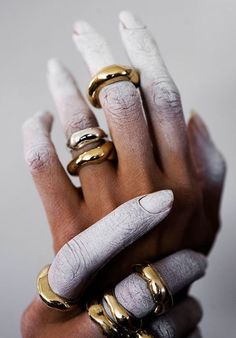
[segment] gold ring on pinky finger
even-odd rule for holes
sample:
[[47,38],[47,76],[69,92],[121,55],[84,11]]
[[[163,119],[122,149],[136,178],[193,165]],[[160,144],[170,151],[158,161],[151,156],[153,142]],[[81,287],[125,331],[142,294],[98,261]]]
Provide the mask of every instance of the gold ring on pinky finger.
[[144,265],[140,264],[134,266],[134,271],[140,275],[146,282],[155,304],[154,314],[156,315],[160,315],[167,312],[173,305],[173,298],[171,294],[171,293],[163,280],[159,274],[152,265],[148,264]]
[[78,174],[78,170],[83,166],[93,164],[98,164],[106,160],[111,160],[115,159],[115,154],[113,142],[109,141],[108,141],[103,144],[102,145],[95,148],[87,151],[81,154],[76,158],[74,159],[68,164],[67,169],[70,174],[74,176]]
[[101,105],[99,99],[99,93],[101,89],[110,84],[120,81],[131,81],[137,88],[140,82],[139,74],[137,70],[133,68],[122,66],[114,64],[101,69],[92,79],[88,87],[88,98],[90,102],[93,106],[97,108],[101,108]]
[[43,302],[48,306],[55,309],[63,311],[69,311],[73,310],[77,307],[76,303],[66,299],[56,294],[51,288],[48,281],[48,273],[50,266],[51,265],[46,265],[41,271],[38,276],[37,281],[37,287],[39,295]]
[[89,128],[78,131],[72,134],[67,143],[67,145],[70,149],[75,150],[79,150],[89,144],[99,141],[103,140],[107,135],[101,128],[97,127],[91,127],[93,128]]

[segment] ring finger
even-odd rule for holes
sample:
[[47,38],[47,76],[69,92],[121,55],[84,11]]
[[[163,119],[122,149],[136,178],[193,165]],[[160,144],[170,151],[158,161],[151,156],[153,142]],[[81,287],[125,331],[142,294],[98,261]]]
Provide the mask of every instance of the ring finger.
[[[67,139],[69,139],[73,133],[77,132],[77,131],[92,127],[97,127],[98,123],[95,116],[84,100],[77,86],[75,81],[69,71],[56,60],[53,59],[48,62],[48,77],[49,87],[57,108],[62,125]],[[103,196],[107,194],[111,197],[111,185],[105,184],[107,180],[111,182],[114,174],[113,170],[113,166],[110,161],[105,161],[97,165],[87,165],[86,168],[81,168],[79,172],[80,178],[85,200],[89,205],[91,203],[96,204],[96,197],[101,194],[93,194],[94,188],[99,192],[103,192]],[[78,158],[78,152],[73,150],[73,158]],[[90,145],[91,150],[92,145]]]

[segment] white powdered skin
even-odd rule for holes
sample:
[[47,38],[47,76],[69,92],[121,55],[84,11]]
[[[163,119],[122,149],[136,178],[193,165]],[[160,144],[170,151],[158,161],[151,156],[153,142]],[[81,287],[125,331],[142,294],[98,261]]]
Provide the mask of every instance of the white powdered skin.
[[122,250],[154,227],[166,217],[170,210],[173,200],[173,193],[167,189],[159,192],[136,198],[123,204],[108,215],[88,228],[68,242],[57,254],[50,268],[48,277],[50,285],[54,292],[68,299],[72,299],[78,295],[97,271],[113,257]]
[[31,171],[38,169],[42,166],[46,165],[50,160],[52,153],[56,153],[50,139],[50,134],[53,118],[51,114],[43,111],[40,111],[33,116],[33,117],[28,119],[23,125],[24,147],[24,153],[26,162],[29,167]]

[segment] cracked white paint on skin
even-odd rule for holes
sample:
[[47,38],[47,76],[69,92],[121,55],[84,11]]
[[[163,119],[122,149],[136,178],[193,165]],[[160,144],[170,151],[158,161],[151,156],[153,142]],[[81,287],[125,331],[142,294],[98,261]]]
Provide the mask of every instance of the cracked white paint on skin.
[[63,126],[66,134],[69,137],[73,132],[90,127],[98,125],[96,119],[94,115],[83,98],[71,73],[56,59],[51,59],[48,63],[48,71],[47,75],[49,87],[51,93],[53,98]]
[[66,298],[70,299],[78,296],[88,282],[100,268],[119,252],[149,231],[165,218],[169,212],[173,201],[173,193],[167,189],[159,192],[136,198],[123,204],[108,215],[88,228],[68,242],[58,253],[52,263],[48,276],[50,285],[54,292]]
[[47,112],[40,111],[24,122],[23,126],[24,148],[24,152],[25,160],[31,171],[38,170],[42,166],[46,165],[50,161],[51,157],[55,152],[53,144],[51,143],[50,136],[51,127],[52,127],[53,118],[51,114]]

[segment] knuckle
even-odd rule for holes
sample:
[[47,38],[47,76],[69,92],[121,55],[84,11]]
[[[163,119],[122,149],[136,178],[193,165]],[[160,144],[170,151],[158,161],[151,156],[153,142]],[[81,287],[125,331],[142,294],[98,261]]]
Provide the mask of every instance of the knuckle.
[[61,259],[66,263],[62,265],[66,268],[62,272],[67,279],[72,280],[81,276],[85,274],[87,270],[87,263],[89,259],[90,255],[83,242],[80,238],[74,238],[67,243],[66,243],[63,250]]
[[194,186],[194,184],[190,185],[191,184],[183,185],[185,184],[181,185],[180,185],[174,189],[175,191],[176,201],[178,205],[178,206],[190,211],[198,209],[201,205],[202,201],[202,197],[201,192],[199,188]]
[[52,160],[55,155],[54,152],[47,144],[44,145],[40,145],[36,147],[34,147],[26,151],[25,156],[25,160],[30,170],[33,174],[38,172],[44,169],[49,167]]
[[71,118],[67,123],[65,127],[66,135],[70,136],[73,133],[79,130],[81,130],[92,127],[97,124],[96,121],[96,120],[92,113],[90,113],[86,111],[81,111],[74,114],[73,114]]
[[171,79],[161,79],[163,80],[159,80],[152,85],[152,92],[153,102],[157,109],[163,111],[163,113],[173,114],[176,115],[182,111],[182,107],[180,94],[177,88]]
[[134,85],[130,82],[126,81],[122,81],[110,85],[106,87],[101,90],[100,97],[102,105],[116,122],[118,124],[123,124],[129,122],[133,122],[140,118],[142,111],[141,101],[140,96]]

